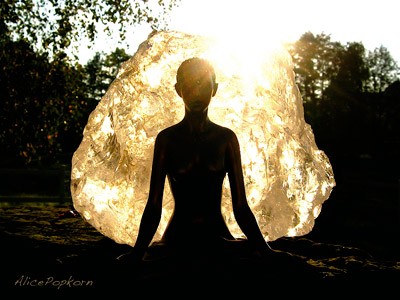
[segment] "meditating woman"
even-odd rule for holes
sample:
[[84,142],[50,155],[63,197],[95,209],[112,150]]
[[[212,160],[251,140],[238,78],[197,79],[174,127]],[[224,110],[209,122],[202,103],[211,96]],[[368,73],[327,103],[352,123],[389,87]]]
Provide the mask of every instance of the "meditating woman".
[[[206,60],[195,57],[184,61],[177,70],[175,89],[177,93],[183,100],[185,111],[183,119],[178,123],[159,132],[156,138],[148,199],[141,221],[138,236],[133,249],[133,256],[137,259],[143,258],[156,232],[161,218],[164,186],[168,178],[174,201],[174,211],[159,244],[163,245],[167,252],[177,256],[194,255],[200,254],[207,255],[226,253],[239,245],[261,255],[267,255],[272,252],[262,234],[247,201],[241,162],[240,146],[236,134],[230,129],[219,125],[211,121],[208,116],[208,108],[212,97],[216,94],[218,87],[213,66]],[[235,239],[231,234],[225,222],[221,212],[222,189],[225,176],[229,178],[233,212],[238,225],[246,237],[245,239]]]

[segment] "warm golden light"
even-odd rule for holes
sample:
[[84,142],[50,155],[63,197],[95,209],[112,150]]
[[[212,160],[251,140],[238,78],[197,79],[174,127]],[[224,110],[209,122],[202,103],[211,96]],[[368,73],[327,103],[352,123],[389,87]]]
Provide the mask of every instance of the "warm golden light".
[[[294,79],[293,66],[289,53],[279,46],[266,48],[258,45],[255,38],[250,43],[240,44],[176,32],[157,32],[142,43],[134,56],[123,65],[116,79],[89,118],[81,144],[74,154],[72,162],[71,191],[75,208],[91,224],[102,233],[118,242],[133,245],[136,240],[140,221],[148,196],[154,140],[160,130],[181,120],[183,116],[183,103],[174,90],[176,70],[182,61],[193,56],[205,57],[215,65],[219,89],[209,108],[210,119],[235,131],[241,144],[242,160],[248,200],[266,240],[271,241],[283,236],[297,236],[306,234],[311,231],[320,212],[324,201],[328,199],[335,182],[329,159],[316,145],[311,127],[305,122],[302,101]],[[229,184],[227,178],[224,184],[222,212],[229,227],[235,237],[242,236],[231,209]],[[165,229],[173,208],[173,199],[166,183],[161,224],[154,239],[159,239]]]

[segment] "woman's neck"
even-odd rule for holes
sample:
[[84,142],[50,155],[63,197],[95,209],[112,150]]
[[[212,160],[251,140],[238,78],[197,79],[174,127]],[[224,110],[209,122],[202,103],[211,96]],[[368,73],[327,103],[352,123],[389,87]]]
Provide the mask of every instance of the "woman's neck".
[[208,117],[207,110],[206,111],[193,113],[194,112],[185,112],[185,116],[184,119],[185,123],[189,126],[190,131],[198,133],[204,132],[207,128],[210,123],[210,121]]

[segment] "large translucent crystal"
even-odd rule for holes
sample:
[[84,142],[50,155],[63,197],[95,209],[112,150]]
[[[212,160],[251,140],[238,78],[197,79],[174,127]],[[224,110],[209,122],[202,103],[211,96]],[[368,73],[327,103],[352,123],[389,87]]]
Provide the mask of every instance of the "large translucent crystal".
[[[328,199],[335,182],[331,165],[325,153],[317,147],[311,127],[305,121],[301,96],[295,83],[292,61],[287,51],[279,47],[262,52],[256,52],[257,46],[249,44],[234,48],[205,37],[176,32],[161,31],[153,33],[141,44],[133,57],[124,63],[108,90],[89,117],[82,141],[72,158],[71,190],[74,207],[98,231],[119,243],[134,245],[136,239],[141,218],[147,199],[155,137],[160,130],[181,120],[183,116],[183,103],[174,90],[176,70],[182,61],[195,55],[209,59],[215,65],[219,89],[209,108],[210,119],[235,131],[241,144],[242,160],[248,200],[266,240],[271,241],[284,236],[298,236],[307,234],[311,231],[320,212],[324,201]],[[240,238],[243,234],[236,223],[231,209],[229,183],[227,178],[224,184],[222,212],[233,235]],[[158,240],[165,229],[174,205],[168,184],[165,185],[162,219],[154,240]]]

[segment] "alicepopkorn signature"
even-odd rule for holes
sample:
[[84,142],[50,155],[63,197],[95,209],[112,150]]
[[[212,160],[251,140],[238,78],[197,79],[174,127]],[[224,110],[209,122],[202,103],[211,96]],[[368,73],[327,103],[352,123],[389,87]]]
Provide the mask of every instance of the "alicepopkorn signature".
[[88,287],[94,287],[94,281],[90,280],[75,279],[72,275],[64,278],[56,278],[52,276],[45,277],[41,278],[36,278],[24,275],[17,278],[14,284],[17,287],[49,287],[58,289],[65,288]]

